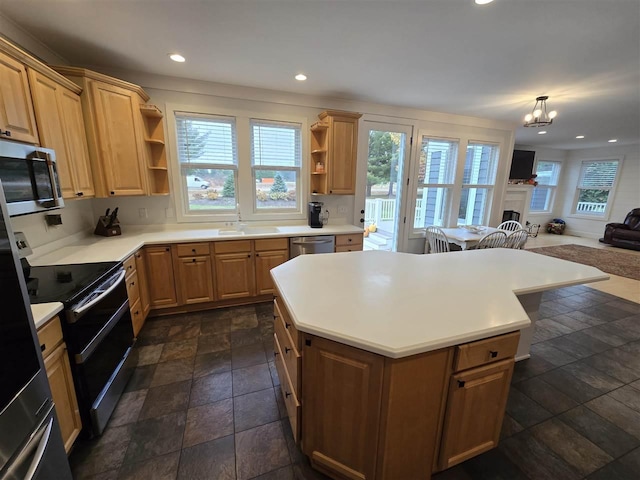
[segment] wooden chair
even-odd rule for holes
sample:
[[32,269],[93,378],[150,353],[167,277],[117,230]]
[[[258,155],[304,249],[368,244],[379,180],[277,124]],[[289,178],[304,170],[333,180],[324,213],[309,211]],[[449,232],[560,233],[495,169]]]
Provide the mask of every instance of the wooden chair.
[[482,238],[475,248],[476,249],[482,249],[503,247],[506,241],[507,236],[505,232],[501,231],[497,231],[490,234]]
[[440,228],[433,226],[429,226],[426,230],[425,253],[444,253],[450,251],[449,245],[449,241],[446,235]]
[[519,229],[509,234],[506,239],[504,246],[504,248],[523,249],[528,237],[529,232],[525,229]]
[[497,228],[500,230],[513,232],[517,230],[523,229],[523,226],[517,221],[513,220],[509,220],[509,221],[502,222]]

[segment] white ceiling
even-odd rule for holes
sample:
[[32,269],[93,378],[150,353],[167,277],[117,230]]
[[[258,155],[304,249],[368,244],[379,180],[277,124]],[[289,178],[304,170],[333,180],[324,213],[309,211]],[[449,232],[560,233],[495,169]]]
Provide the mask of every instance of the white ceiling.
[[[521,123],[523,116],[531,111],[536,95],[549,95],[549,108],[559,112],[547,135],[537,135],[538,129],[518,127],[516,143],[568,149],[609,145],[606,140],[617,137],[619,145],[640,142],[640,0],[497,0],[486,6],[476,6],[472,0],[347,0],[337,1],[305,0],[282,1],[276,0],[0,0],[0,13],[73,64],[124,69],[231,84],[350,99]],[[182,65],[170,61],[166,54],[180,51],[188,60]],[[301,71],[310,77],[306,82],[296,82],[292,76]],[[575,135],[585,135],[585,140],[576,140]]]

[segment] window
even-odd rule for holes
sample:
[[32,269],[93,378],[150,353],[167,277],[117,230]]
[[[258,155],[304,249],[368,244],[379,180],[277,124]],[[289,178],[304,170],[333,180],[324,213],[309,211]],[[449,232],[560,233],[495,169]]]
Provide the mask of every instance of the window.
[[458,141],[429,138],[423,135],[422,146],[419,152],[418,181],[416,200],[416,206],[413,226],[414,230],[423,229],[430,225],[444,226],[447,220],[451,195],[451,191],[453,187],[458,146]]
[[596,161],[583,161],[577,187],[576,198],[573,211],[574,214],[604,217],[608,211],[609,201],[612,197],[612,192],[615,184],[619,166],[619,160],[600,160]]
[[555,161],[538,161],[536,167],[536,180],[539,184],[533,190],[530,206],[530,212],[550,212],[552,211],[556,188],[558,184],[559,175],[561,166],[561,162]]
[[299,207],[300,179],[301,175],[301,125],[288,123],[259,120],[252,119],[250,123],[251,127],[251,163],[255,185],[254,200],[254,207],[256,211],[265,210],[273,210],[277,211],[288,210],[297,211]]
[[222,117],[186,115],[176,114],[178,159],[185,198],[185,207],[189,213],[231,213],[236,211],[238,166],[237,143],[235,118],[229,117]]
[[467,147],[460,202],[457,225],[479,225],[486,224],[490,206],[496,177],[499,148],[495,145],[475,143],[469,143]]

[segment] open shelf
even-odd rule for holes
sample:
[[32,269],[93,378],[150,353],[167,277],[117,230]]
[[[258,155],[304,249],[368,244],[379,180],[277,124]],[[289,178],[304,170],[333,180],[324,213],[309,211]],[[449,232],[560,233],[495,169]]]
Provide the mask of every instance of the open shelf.
[[163,118],[163,114],[159,108],[157,106],[149,104],[145,104],[140,106],[140,110],[143,116],[150,118],[156,118],[161,119]]
[[317,150],[312,150],[311,153],[314,154],[326,153],[328,151],[325,149],[315,149]]
[[147,154],[147,168],[149,183],[149,195],[166,195],[170,193],[168,168],[165,148],[163,116],[162,112],[156,105],[140,105],[140,110],[143,117],[145,128],[145,139]]
[[165,144],[164,140],[152,138],[145,138],[145,142],[146,142],[153,145],[159,145],[164,146]]
[[322,130],[326,130],[329,128],[329,124],[325,122],[315,122],[310,128],[311,131],[314,132]]
[[168,168],[165,166],[148,166],[149,171],[150,170],[167,171],[168,171]]
[[326,175],[326,172],[311,172],[311,175]]

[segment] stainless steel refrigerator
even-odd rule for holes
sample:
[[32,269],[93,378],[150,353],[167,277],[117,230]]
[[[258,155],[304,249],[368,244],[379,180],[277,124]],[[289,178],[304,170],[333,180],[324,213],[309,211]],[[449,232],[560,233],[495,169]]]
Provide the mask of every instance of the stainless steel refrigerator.
[[0,480],[11,480],[53,479],[58,480],[73,479],[65,451],[43,362],[39,349],[21,265],[18,259],[15,241],[10,223],[4,194],[0,184]]

